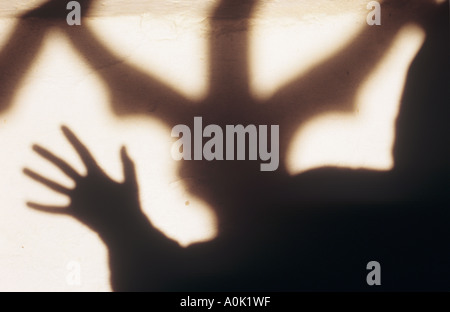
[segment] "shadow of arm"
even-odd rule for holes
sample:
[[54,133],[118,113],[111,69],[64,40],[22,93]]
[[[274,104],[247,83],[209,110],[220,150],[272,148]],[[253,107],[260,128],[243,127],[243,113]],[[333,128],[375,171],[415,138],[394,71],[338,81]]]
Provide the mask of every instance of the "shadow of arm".
[[74,217],[99,235],[102,240],[108,248],[111,273],[112,285],[114,290],[137,290],[157,288],[166,282],[166,273],[178,268],[180,247],[177,243],[169,239],[154,227],[142,211],[139,203],[138,186],[133,162],[127,153],[124,146],[121,150],[121,154],[124,176],[124,182],[115,182],[105,174],[84,144],[67,128],[63,126],[62,131],[67,139],[74,148],[87,169],[87,174],[82,176],[66,162],[48,150],[38,145],[33,146],[34,151],[39,155],[54,165],[75,182],[75,188],[70,189],[29,169],[24,169],[24,174],[35,181],[60,194],[67,195],[70,199],[70,205],[63,207],[57,207],[30,202],[26,203],[30,208],[47,213],[65,214]]
[[371,26],[365,25],[363,30],[349,44],[320,64],[279,90],[270,100],[274,108],[270,113],[276,115],[278,120],[285,120],[295,124],[305,121],[315,115],[331,111],[339,111],[350,112],[355,109],[355,98],[360,86],[368,77],[382,59],[401,28],[409,23],[425,24],[436,7],[433,1],[425,0],[404,2],[385,1],[382,5],[382,26]]

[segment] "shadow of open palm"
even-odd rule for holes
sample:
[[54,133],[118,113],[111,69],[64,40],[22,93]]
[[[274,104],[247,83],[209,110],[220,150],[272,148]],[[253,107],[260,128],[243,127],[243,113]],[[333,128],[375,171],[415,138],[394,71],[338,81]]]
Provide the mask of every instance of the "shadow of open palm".
[[[125,180],[121,184],[107,177],[80,141],[66,127],[62,130],[87,167],[87,176],[81,176],[64,161],[42,147],[34,146],[35,151],[58,167],[76,182],[76,188],[70,190],[28,169],[24,173],[55,191],[70,196],[72,203],[67,207],[52,207],[30,202],[29,207],[49,212],[69,213],[101,235],[109,249],[113,289],[118,290],[353,290],[366,289],[364,265],[375,257],[394,273],[384,280],[383,290],[440,289],[447,287],[443,279],[438,277],[442,272],[442,259],[448,259],[441,246],[448,234],[448,213],[445,187],[448,183],[447,153],[438,138],[446,130],[443,115],[448,78],[448,44],[442,49],[438,47],[445,35],[441,30],[448,3],[428,14],[436,19],[427,19],[428,38],[410,70],[397,126],[397,139],[394,153],[395,169],[387,173],[359,170],[323,168],[294,177],[287,176],[283,160],[279,171],[268,174],[259,172],[251,162],[203,161],[183,162],[179,171],[181,178],[201,173],[201,177],[188,187],[190,191],[204,199],[214,207],[220,220],[220,236],[213,242],[196,244],[184,249],[155,230],[140,210],[133,163],[123,148],[121,152]],[[346,47],[281,90],[262,105],[250,96],[248,78],[248,44],[247,31],[239,31],[232,42],[222,36],[211,36],[210,47],[211,60],[209,77],[211,81],[209,96],[200,105],[191,105],[190,101],[139,69],[120,61],[87,27],[67,27],[57,24],[44,24],[31,44],[31,51],[37,51],[43,35],[50,27],[57,27],[66,33],[72,44],[107,84],[113,109],[118,115],[149,114],[172,126],[179,123],[191,125],[195,116],[202,116],[206,122],[220,125],[233,124],[280,124],[280,154],[285,155],[295,129],[311,117],[332,109],[347,112],[353,111],[356,91],[346,74],[350,65],[353,81],[363,81],[377,63],[401,26],[415,19],[409,15],[396,19],[386,19],[383,30],[367,29]],[[213,31],[222,21],[249,17],[257,1],[220,1],[210,25]],[[14,38],[0,54],[0,64],[6,63],[6,58],[18,45]],[[42,12],[53,12],[49,4],[24,17],[49,16]],[[19,81],[20,75],[13,69],[12,87]],[[238,55],[238,61],[226,64],[222,60]],[[432,1],[415,1],[430,9]],[[13,36],[26,31],[26,26],[19,26]],[[23,66],[28,66],[34,58],[28,54]],[[377,47],[367,48],[376,39]],[[397,261],[407,263],[403,266],[396,265]],[[429,102],[433,109],[424,108]],[[8,95],[2,107],[8,104]],[[420,224],[433,224],[424,228]]]

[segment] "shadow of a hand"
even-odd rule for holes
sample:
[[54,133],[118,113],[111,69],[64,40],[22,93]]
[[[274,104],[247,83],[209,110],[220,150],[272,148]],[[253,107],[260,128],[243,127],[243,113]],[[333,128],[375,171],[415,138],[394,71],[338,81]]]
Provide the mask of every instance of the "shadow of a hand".
[[103,236],[108,236],[119,229],[131,224],[138,218],[142,217],[138,196],[138,188],[134,165],[123,146],[121,150],[121,157],[123,165],[124,179],[122,183],[114,181],[107,176],[99,166],[89,151],[69,129],[63,126],[62,131],[82,160],[87,170],[87,176],[82,176],[63,160],[48,150],[38,145],[33,145],[33,150],[42,157],[51,162],[69,177],[75,181],[75,188],[70,189],[46,178],[39,174],[27,168],[24,169],[24,174],[55,191],[70,196],[71,202],[67,207],[43,205],[33,202],[26,203],[29,207],[46,212],[64,214],[69,214]]

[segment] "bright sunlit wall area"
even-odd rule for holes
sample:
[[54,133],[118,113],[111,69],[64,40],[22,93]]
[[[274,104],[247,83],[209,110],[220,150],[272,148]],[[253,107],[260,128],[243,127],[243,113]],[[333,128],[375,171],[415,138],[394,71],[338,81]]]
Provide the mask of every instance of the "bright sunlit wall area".
[[[51,204],[65,204],[67,199],[26,178],[21,171],[25,166],[45,172],[46,176],[69,187],[73,186],[70,180],[50,164],[33,153],[30,146],[37,143],[54,151],[81,172],[85,170],[81,162],[60,131],[60,125],[67,125],[83,140],[104,170],[117,181],[123,180],[119,151],[122,145],[126,145],[131,156],[136,162],[142,208],[155,226],[182,245],[213,239],[217,234],[215,216],[207,203],[189,193],[177,175],[178,163],[171,158],[170,151],[173,141],[169,127],[151,115],[139,117],[120,117],[113,113],[105,83],[98,75],[99,69],[92,68],[73,48],[65,33],[55,28],[46,34],[34,61],[25,71],[12,97],[11,105],[0,114],[0,141],[3,147],[0,156],[0,291],[110,291],[106,248],[95,234],[72,218],[41,213],[25,206],[27,200]],[[219,1],[137,1],[133,4],[123,1],[107,0],[96,4],[80,27],[89,27],[121,61],[138,67],[195,104],[207,96],[209,89],[208,69],[209,65],[208,43],[211,36],[209,18]],[[392,149],[395,136],[394,128],[406,73],[425,36],[420,27],[408,24],[400,30],[366,80],[357,83],[355,109],[352,113],[328,112],[312,118],[298,128],[287,155],[280,155],[286,162],[288,171],[294,175],[310,169],[327,166],[389,170],[393,168]],[[262,1],[254,11],[249,30],[250,46],[248,50],[251,95],[262,104],[287,83],[307,73],[312,68],[342,49],[367,27],[366,18],[368,1],[306,1]],[[0,50],[7,46],[9,37],[20,22],[17,16],[46,1],[24,1],[0,3]],[[81,280],[70,280],[75,264],[79,264]],[[30,31],[37,31],[42,21],[36,20]],[[2,84],[9,76],[1,73]]]

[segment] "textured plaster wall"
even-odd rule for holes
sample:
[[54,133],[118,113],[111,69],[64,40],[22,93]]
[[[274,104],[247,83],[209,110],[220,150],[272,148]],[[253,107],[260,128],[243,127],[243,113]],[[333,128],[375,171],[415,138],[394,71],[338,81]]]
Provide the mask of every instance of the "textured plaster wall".
[[[104,68],[92,68],[72,47],[62,31],[55,30],[47,34],[34,62],[23,71],[23,79],[13,92],[12,104],[0,114],[0,291],[26,290],[33,291],[109,291],[106,249],[95,234],[72,218],[41,213],[26,207],[26,200],[55,204],[68,201],[28,179],[22,174],[22,168],[27,166],[69,186],[71,182],[53,167],[32,152],[31,145],[37,142],[60,155],[82,172],[84,167],[58,129],[63,124],[70,126],[90,149],[106,172],[118,181],[122,179],[119,158],[120,145],[125,144],[137,165],[142,205],[152,222],[169,236],[185,245],[191,242],[212,239],[216,234],[216,220],[211,208],[201,199],[190,194],[176,173],[177,163],[170,158],[171,137],[170,128],[151,116],[119,117],[112,112],[106,86],[97,73]],[[212,36],[227,36],[231,41],[236,33],[247,31],[251,39],[248,51],[251,93],[262,103],[284,85],[333,55],[358,35],[366,27],[367,1],[358,0],[334,1],[263,1],[252,17],[250,29],[241,29],[242,20],[225,20],[214,29],[210,29],[209,19],[217,1],[147,1],[105,0],[96,2],[81,27],[91,27],[105,45],[115,52],[119,61],[136,66],[195,103],[207,97],[210,85],[208,43]],[[375,75],[365,81],[348,81],[360,94],[356,112],[344,116],[327,112],[300,129],[295,141],[291,145],[292,154],[279,156],[286,158],[293,174],[316,166],[331,165],[389,170],[392,166],[391,149],[394,136],[393,127],[398,109],[398,101],[406,71],[424,36],[419,28],[407,28],[392,43],[379,50],[388,52],[373,71]],[[21,21],[16,17],[45,1],[14,0],[0,2],[0,48],[5,45],[14,28]],[[12,64],[20,59],[20,53],[27,53],[27,41],[46,23],[42,19],[28,24],[28,35],[22,38],[21,50],[11,57]],[[81,285],[72,285],[67,281],[74,269],[69,264],[80,263]],[[0,83],[8,85],[8,73],[0,72]],[[384,43],[374,35],[373,48]],[[391,8],[391,13],[401,15],[401,8]],[[328,90],[332,101],[334,90]],[[236,61],[243,55],[235,55]]]

